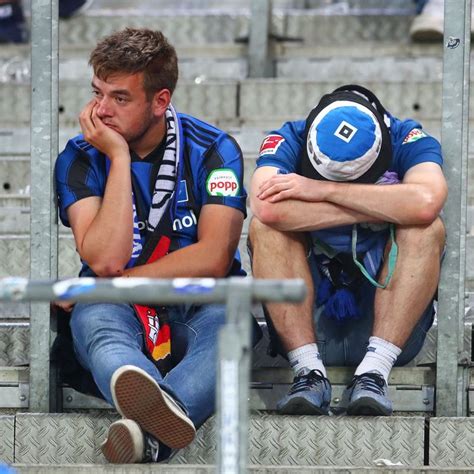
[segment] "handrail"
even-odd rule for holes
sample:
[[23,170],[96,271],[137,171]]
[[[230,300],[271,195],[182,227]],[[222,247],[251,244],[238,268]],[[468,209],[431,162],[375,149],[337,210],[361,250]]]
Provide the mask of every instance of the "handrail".
[[251,304],[255,302],[299,302],[304,299],[306,292],[304,280],[260,280],[249,277],[233,277],[226,279],[198,278],[155,279],[147,278],[76,278],[58,281],[32,281],[25,278],[8,277],[0,280],[0,301],[42,301],[69,300],[85,302],[129,302],[157,304],[204,303],[226,303],[227,319],[219,335],[219,353],[216,395],[218,438],[216,469],[218,473],[233,474],[246,472],[247,466],[249,374],[250,370],[251,332],[250,318]]
[[96,302],[100,301],[115,302],[126,302],[160,304],[197,303],[225,303],[229,295],[240,282],[245,282],[248,291],[252,302],[297,302],[303,299],[306,291],[303,280],[271,280],[255,279],[251,277],[234,277],[222,279],[206,278],[184,278],[164,279],[142,278],[74,278],[55,281],[37,281],[19,277],[8,277],[0,279],[0,301],[12,302],[25,301],[56,301],[71,300],[79,302]]

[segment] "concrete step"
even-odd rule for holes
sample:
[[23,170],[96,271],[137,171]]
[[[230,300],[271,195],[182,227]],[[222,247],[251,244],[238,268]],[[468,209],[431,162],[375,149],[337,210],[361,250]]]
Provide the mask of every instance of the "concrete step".
[[[332,468],[339,466],[348,466],[352,468],[376,465],[377,458],[400,464],[401,469],[420,468],[425,464],[432,468],[452,469],[459,467],[471,467],[474,463],[474,453],[472,449],[474,422],[473,418],[445,418],[401,417],[371,418],[345,417],[292,417],[257,413],[251,416],[249,434],[249,464],[260,466],[291,466],[301,472],[316,466]],[[102,416],[63,414],[50,415],[28,414],[0,417],[3,435],[0,439],[0,447],[5,461],[31,466],[36,465],[85,464],[103,465],[105,461],[99,450],[100,442],[105,438],[108,425],[116,419],[115,415]],[[195,441],[187,448],[181,451],[169,462],[173,465],[205,465],[214,463],[216,450],[215,445],[214,422],[211,418],[199,429]],[[425,432],[426,421],[429,426]]]
[[[392,46],[375,44],[371,46],[360,45],[352,51],[336,49],[329,54],[326,47],[312,45],[306,46],[299,44],[278,43],[273,45],[273,58],[275,66],[275,76],[281,78],[307,78],[312,80],[350,82],[357,76],[359,82],[370,82],[374,77],[388,82],[411,81],[439,81],[442,76],[442,45],[433,46],[406,45],[397,49]],[[180,80],[192,80],[198,82],[210,79],[245,79],[248,75],[248,47],[241,43],[234,44],[181,46],[177,48],[179,62]],[[23,49],[0,49],[0,83],[30,83],[30,52]],[[59,81],[90,81],[92,72],[88,64],[90,50],[76,50],[60,49]]]
[[[60,43],[63,48],[72,48],[91,49],[100,38],[126,26],[135,27],[146,27],[161,30],[175,46],[225,44],[234,43],[236,39],[249,37],[250,9],[226,10],[203,10],[199,11],[175,9],[152,9],[145,11],[133,8],[93,10],[69,22],[60,22]],[[380,15],[375,12],[356,16],[345,14],[322,15],[319,9],[275,9],[272,16],[272,33],[280,39],[297,39],[303,45],[318,45],[343,46],[356,43],[401,44],[410,44],[409,30],[411,17],[406,15]]]
[[[291,0],[273,0],[272,2],[274,7],[280,9],[308,9],[308,8],[320,10],[326,14],[331,14],[335,11],[343,11],[352,14],[360,14],[361,12],[377,10],[386,14],[403,13],[412,13],[414,10],[414,6],[411,0],[391,0],[390,5],[384,0]],[[216,10],[238,10],[250,8],[250,4],[251,0],[182,0],[178,3],[173,0],[134,0],[133,5],[134,9],[145,11],[155,10],[157,5],[163,9],[200,11],[209,9]],[[87,11],[92,14],[96,10],[105,9],[130,8],[130,0],[95,0]],[[30,8],[31,0],[23,0],[22,4],[27,11]]]
[[[280,124],[286,120],[299,119],[306,116],[322,95],[340,86],[340,81],[320,82],[311,80],[283,79],[269,79],[251,80],[238,81],[205,81],[199,84],[183,81],[178,85],[174,98],[174,103],[179,111],[198,116],[226,129],[246,124],[254,127],[265,128],[265,122]],[[395,116],[402,118],[409,117],[422,120],[441,120],[441,82],[423,82],[404,81],[388,83],[381,81],[372,81],[364,84],[375,93],[385,105]],[[0,126],[11,127],[28,124],[30,119],[29,107],[30,99],[30,91],[28,86],[20,84],[4,84],[0,90]],[[60,122],[62,126],[74,127],[77,131],[77,116],[84,105],[90,98],[90,85],[85,82],[77,83],[68,81],[61,84],[60,95]]]

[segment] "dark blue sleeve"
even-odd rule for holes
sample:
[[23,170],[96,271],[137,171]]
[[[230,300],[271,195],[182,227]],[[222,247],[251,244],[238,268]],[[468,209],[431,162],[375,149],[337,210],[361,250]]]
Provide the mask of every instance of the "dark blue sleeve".
[[84,198],[92,196],[103,196],[104,179],[100,178],[95,160],[77,145],[74,140],[69,140],[63,152],[59,155],[55,165],[55,180],[58,202],[60,219],[65,226],[70,226],[67,215],[67,210],[69,206]]
[[276,167],[286,173],[294,173],[298,172],[301,153],[304,143],[304,137],[305,121],[298,121],[296,122],[287,122],[278,130],[271,132],[266,136],[261,145],[258,159],[257,160],[257,168],[265,166],[271,166]]
[[394,144],[394,169],[398,174],[401,180],[409,169],[419,164],[429,162],[438,163],[441,167],[443,164],[443,158],[440,143],[433,137],[427,134],[417,122],[409,120],[404,122],[397,134],[396,141]]
[[243,158],[241,150],[234,138],[227,134],[221,134],[216,139],[212,146],[207,150],[203,159],[203,166],[199,175],[199,187],[202,198],[202,205],[209,204],[221,204],[241,210],[246,217],[246,202],[247,194],[243,182],[244,177]]

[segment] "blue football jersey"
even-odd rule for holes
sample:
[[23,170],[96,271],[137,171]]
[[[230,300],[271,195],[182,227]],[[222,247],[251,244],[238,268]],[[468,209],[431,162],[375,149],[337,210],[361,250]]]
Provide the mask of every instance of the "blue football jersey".
[[[246,216],[246,192],[243,185],[243,162],[242,153],[236,141],[229,135],[213,126],[188,115],[178,113],[181,129],[181,142],[182,155],[176,188],[175,209],[172,218],[173,231],[170,252],[197,242],[197,227],[201,208],[207,204],[219,204],[229,206],[239,210]],[[78,135],[69,141],[56,162],[55,175],[60,217],[65,226],[70,226],[67,215],[68,207],[81,199],[92,196],[103,197],[110,163],[107,157],[85,141],[82,135]],[[164,148],[163,143],[143,159],[131,152],[131,170],[135,205],[140,208],[138,228],[145,233],[146,221],[150,207],[155,183],[156,167],[162,159]],[[240,262],[240,257],[237,250],[229,275],[245,275]],[[82,274],[91,272],[84,261]],[[216,228],[216,241],[220,237]]]
[[[400,120],[390,115],[390,132],[393,154],[389,171],[396,172],[401,182],[409,169],[418,164],[426,162],[433,162],[442,166],[443,162],[440,143],[424,131],[419,123],[413,120]],[[284,123],[280,129],[269,132],[262,143],[257,161],[257,168],[265,166],[274,166],[284,173],[300,173],[300,165],[302,154],[306,147],[305,136],[305,120]],[[345,252],[351,252],[352,226],[342,226],[337,228],[319,230],[311,232],[312,238],[324,241],[338,251]],[[374,232],[362,227],[358,232],[357,251],[363,252],[372,247],[378,238],[378,232]]]

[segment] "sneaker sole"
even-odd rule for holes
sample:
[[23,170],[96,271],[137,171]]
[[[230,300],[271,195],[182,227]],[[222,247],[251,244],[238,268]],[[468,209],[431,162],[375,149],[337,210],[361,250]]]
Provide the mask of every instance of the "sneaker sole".
[[122,416],[138,423],[143,430],[153,436],[159,441],[173,449],[180,449],[186,447],[193,441],[196,431],[192,421],[177,408],[174,401],[149,375],[133,366],[125,366],[115,372],[111,382],[113,400],[117,409]]
[[388,416],[392,415],[393,411],[392,409],[388,409],[384,407],[371,397],[363,397],[353,402],[351,402],[347,408],[347,415],[354,416]]
[[278,413],[282,414],[291,415],[311,415],[320,416],[328,415],[328,408],[318,407],[309,402],[303,398],[293,398],[282,407],[277,409]]
[[101,445],[102,453],[109,463],[121,464],[137,463],[143,461],[144,443],[144,436],[137,424],[129,420],[119,420],[111,425],[106,439]]

